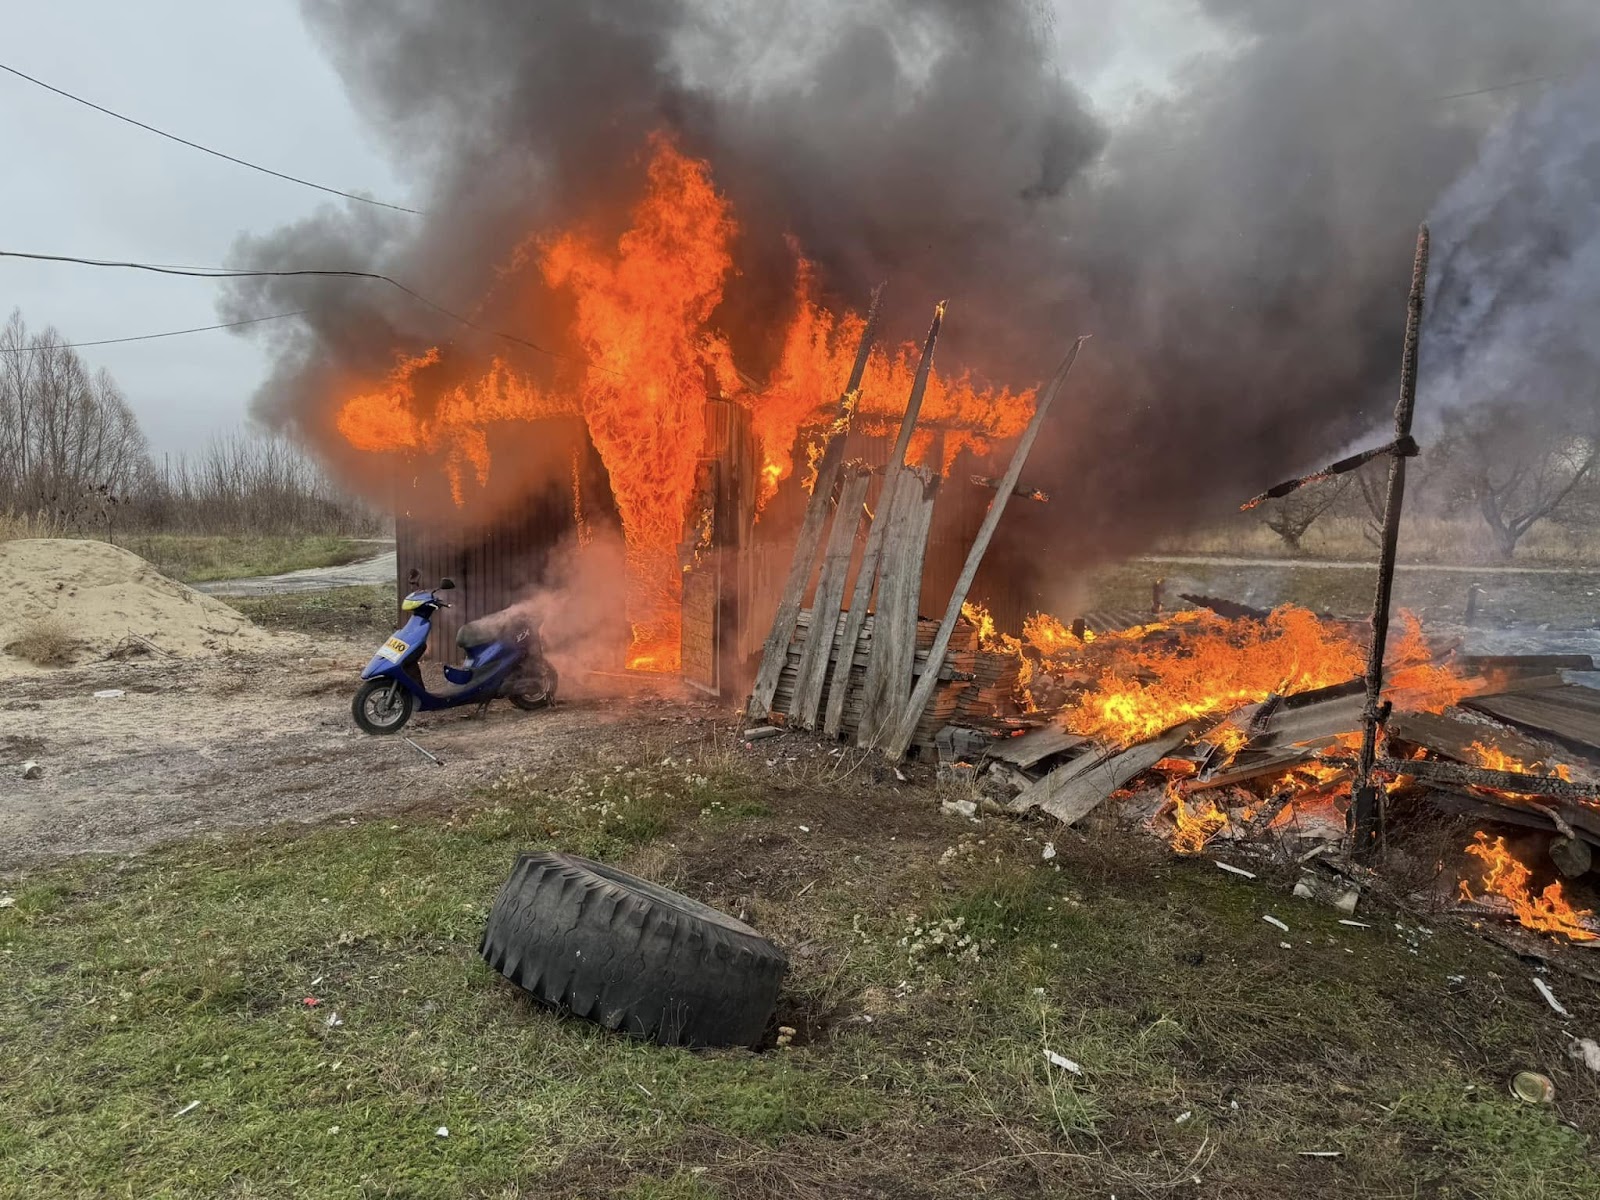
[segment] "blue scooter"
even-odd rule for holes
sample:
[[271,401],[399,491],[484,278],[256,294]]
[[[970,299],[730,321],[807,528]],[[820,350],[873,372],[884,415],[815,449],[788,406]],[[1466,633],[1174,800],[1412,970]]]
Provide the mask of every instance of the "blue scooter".
[[[518,708],[531,711],[546,707],[554,701],[559,676],[544,654],[538,627],[515,610],[503,610],[464,625],[456,640],[466,657],[463,667],[444,666],[447,685],[439,693],[430,692],[421,680],[420,663],[438,609],[451,607],[437,593],[456,588],[448,577],[432,590],[413,590],[400,605],[410,620],[381,646],[362,673],[363,682],[351,703],[355,723],[368,734],[394,734],[404,727],[417,707],[426,712],[477,703],[484,706],[503,696]],[[417,587],[418,572],[411,572],[410,584]]]

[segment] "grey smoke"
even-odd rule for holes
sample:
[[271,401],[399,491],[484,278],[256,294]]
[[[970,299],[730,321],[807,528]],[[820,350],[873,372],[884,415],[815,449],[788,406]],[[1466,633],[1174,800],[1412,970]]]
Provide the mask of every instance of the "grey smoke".
[[[547,341],[562,329],[560,299],[494,285],[496,268],[530,229],[577,220],[615,221],[638,182],[645,135],[663,126],[710,160],[742,223],[738,276],[715,318],[758,377],[774,351],[765,337],[789,300],[793,265],[784,235],[797,237],[833,303],[859,305],[873,283],[891,280],[892,336],[914,336],[938,298],[953,301],[939,357],[1010,385],[1042,378],[1073,333],[1097,335],[1027,474],[1053,501],[1016,519],[1011,547],[1057,574],[1217,513],[1269,483],[1325,459],[1382,421],[1393,400],[1414,229],[1474,166],[1486,135],[1528,102],[1553,106],[1540,128],[1555,154],[1578,126],[1561,118],[1564,92],[1537,87],[1446,97],[1567,69],[1600,45],[1600,9],[1589,0],[1205,0],[1199,6],[1221,32],[1220,49],[1185,62],[1167,93],[1114,120],[1093,111],[1044,33],[1040,5],[1022,0],[819,0],[760,6],[721,0],[609,0],[535,5],[522,0],[305,0],[305,14],[404,170],[427,179],[425,220],[337,210],[239,247],[256,263],[380,266],[452,306]],[[304,306],[311,315],[283,341],[277,370],[257,401],[262,417],[322,437],[329,380],[384,370],[396,349],[475,338],[402,297],[336,284],[274,281],[236,288],[229,313]],[[1428,369],[1445,378],[1484,340],[1472,317],[1510,329],[1509,308],[1567,285],[1533,280],[1494,304],[1481,298],[1497,246],[1542,218],[1520,211],[1527,193],[1504,195],[1500,217],[1473,225],[1478,248],[1456,257],[1442,207],[1436,306],[1460,305],[1459,289],[1477,290],[1458,335],[1429,350]],[[1061,0],[1051,12],[1063,36],[1102,20],[1103,2]],[[555,365],[521,353],[517,365],[548,373]]]

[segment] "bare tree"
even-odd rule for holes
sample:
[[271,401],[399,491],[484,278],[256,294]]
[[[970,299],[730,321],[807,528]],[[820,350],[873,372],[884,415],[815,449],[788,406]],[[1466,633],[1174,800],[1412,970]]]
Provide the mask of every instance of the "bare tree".
[[1280,537],[1288,548],[1297,552],[1301,549],[1301,540],[1314,523],[1339,501],[1349,486],[1350,475],[1341,475],[1299,489],[1262,507],[1263,522]]
[[1593,413],[1579,419],[1531,419],[1514,410],[1475,413],[1465,418],[1451,448],[1461,471],[1460,487],[1464,497],[1472,502],[1486,523],[1501,560],[1511,559],[1519,542],[1534,525],[1556,513],[1590,475],[1600,455],[1600,416]]
[[0,503],[27,512],[47,512],[66,525],[75,527],[104,520],[110,506],[121,502],[146,470],[146,442],[131,408],[108,371],[92,375],[81,358],[52,327],[31,337],[19,314],[14,313],[0,333]]

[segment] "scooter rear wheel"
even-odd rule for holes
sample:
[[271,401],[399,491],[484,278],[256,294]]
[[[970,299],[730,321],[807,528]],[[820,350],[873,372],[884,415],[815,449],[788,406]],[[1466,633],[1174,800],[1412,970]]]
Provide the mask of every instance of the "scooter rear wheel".
[[389,677],[378,677],[364,682],[352,701],[352,714],[357,725],[367,734],[386,735],[397,733],[410,720],[414,707],[414,696],[402,683]]
[[535,711],[549,706],[554,702],[559,681],[556,669],[547,662],[540,666],[530,679],[521,683],[522,690],[512,692],[508,697],[514,706],[525,711]]

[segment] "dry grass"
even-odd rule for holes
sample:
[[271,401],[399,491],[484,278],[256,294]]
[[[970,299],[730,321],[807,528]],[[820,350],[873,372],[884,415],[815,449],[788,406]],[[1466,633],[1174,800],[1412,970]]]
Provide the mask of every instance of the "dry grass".
[[5,647],[8,653],[39,666],[51,667],[68,665],[73,662],[80,644],[65,622],[52,615],[35,619],[23,625],[21,634]]
[[[1298,558],[1367,561],[1376,557],[1377,545],[1366,536],[1366,521],[1351,517],[1325,517],[1305,533],[1298,556],[1253,513],[1217,526],[1160,542],[1157,552],[1260,558]],[[1418,515],[1402,521],[1400,552],[1403,561],[1457,564],[1491,564],[1499,561],[1485,525],[1476,518],[1448,518]],[[1532,564],[1600,564],[1600,529],[1585,525],[1568,526],[1548,521],[1536,525],[1518,544],[1514,562]]]
[[64,536],[64,529],[61,524],[46,514],[17,512],[9,509],[0,510],[0,543],[15,540]]

